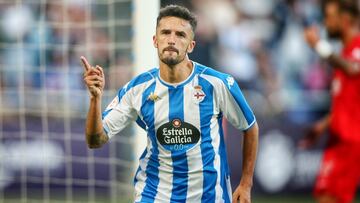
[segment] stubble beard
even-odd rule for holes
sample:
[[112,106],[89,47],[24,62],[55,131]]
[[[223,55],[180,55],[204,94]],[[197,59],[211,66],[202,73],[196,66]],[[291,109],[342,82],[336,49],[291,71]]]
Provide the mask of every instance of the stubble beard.
[[182,62],[185,58],[186,54],[185,53],[183,57],[180,56],[180,55],[174,58],[170,57],[161,57],[161,56],[159,57],[162,62],[171,68],[172,68],[176,65]]
[[328,29],[327,33],[328,37],[333,40],[341,39],[342,37],[342,35],[340,31],[329,31]]

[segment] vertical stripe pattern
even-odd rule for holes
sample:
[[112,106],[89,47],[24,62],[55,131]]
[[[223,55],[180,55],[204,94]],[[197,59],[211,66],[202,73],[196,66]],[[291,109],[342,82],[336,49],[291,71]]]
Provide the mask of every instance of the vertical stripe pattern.
[[[199,142],[191,149],[186,152],[188,165],[188,186],[187,197],[186,202],[201,202],[202,193],[203,189],[203,174],[197,172],[202,170],[203,167],[202,162],[201,150],[200,146],[201,140],[201,136]],[[189,123],[191,123],[198,129],[200,129],[200,112],[198,103],[194,102],[194,91],[193,87],[199,84],[196,76],[192,83],[187,84],[184,88],[184,102],[187,110],[184,111],[184,120]]]
[[[187,195],[188,168],[187,157],[186,158],[186,152],[182,151],[172,151],[173,171],[173,185],[171,198],[171,202],[180,202],[185,200]],[[173,119],[179,119],[184,122],[184,96],[183,87],[173,88],[170,87],[168,91],[169,91],[169,119],[170,123]]]
[[202,197],[201,202],[206,203],[215,202],[216,195],[215,192],[215,187],[217,178],[217,174],[214,166],[213,161],[215,157],[215,153],[212,144],[212,140],[210,132],[211,124],[211,120],[213,116],[213,87],[203,78],[199,77],[198,80],[199,85],[201,86],[206,95],[203,101],[199,104],[200,108],[200,113],[201,135],[202,141],[200,146],[201,148],[202,159],[203,169],[203,193]]
[[224,74],[195,63],[194,69],[190,76],[180,84],[173,85],[161,80],[158,69],[154,69],[137,77],[131,81],[119,92],[115,101],[103,112],[103,124],[109,138],[117,134],[132,120],[136,121],[138,125],[147,131],[147,146],[139,161],[139,166],[134,178],[135,196],[135,202],[150,203],[187,202],[218,203],[223,202],[227,203],[231,202],[232,194],[229,176],[229,171],[222,125],[223,116],[238,129],[248,129],[255,121],[255,117],[245,100],[238,85],[231,80],[231,76]]
[[[166,202],[170,202],[171,194],[172,190],[172,186],[173,174],[172,176],[173,167],[171,155],[170,151],[166,150],[161,146],[159,146],[159,160],[162,164],[159,167],[159,181],[157,194],[155,202],[160,202],[158,203]],[[155,94],[161,98],[155,102],[155,128],[157,129],[165,122],[169,121],[168,114],[169,116],[169,105],[168,107],[169,101],[168,88],[161,84],[159,80],[157,80],[157,86],[156,84]]]
[[218,122],[219,127],[220,143],[220,149],[219,154],[221,158],[220,167],[221,172],[220,170],[221,177],[220,182],[223,192],[223,196],[222,196],[226,203],[230,203],[232,199],[232,197],[231,186],[229,189],[229,181],[231,180],[228,180],[229,172],[227,158],[226,153],[225,142],[223,133],[222,122],[222,115],[219,115]]
[[154,83],[144,91],[142,98],[142,102],[141,111],[142,117],[148,127],[148,136],[151,142],[152,146],[150,150],[151,151],[151,155],[148,160],[148,163],[146,167],[146,177],[145,186],[141,195],[141,202],[154,202],[159,181],[158,175],[159,171],[158,169],[159,165],[158,156],[159,152],[155,134],[154,115],[154,101],[148,99],[148,95],[154,92],[156,83]]

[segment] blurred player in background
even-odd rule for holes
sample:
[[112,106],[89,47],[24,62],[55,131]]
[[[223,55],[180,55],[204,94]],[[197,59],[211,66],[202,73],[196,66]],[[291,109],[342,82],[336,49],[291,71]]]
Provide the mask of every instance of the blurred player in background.
[[332,97],[332,106],[329,114],[324,118],[316,123],[311,131],[301,143],[303,147],[310,147],[328,128],[330,136],[324,152],[323,158],[319,173],[315,184],[314,195],[319,203],[345,203],[352,202],[358,185],[360,181],[360,72],[360,34],[358,30],[358,21],[359,13],[356,1],[327,0],[323,2],[324,22],[329,38],[339,38],[343,46],[340,57],[334,53],[333,49],[329,42],[320,38],[316,27],[310,27],[305,30],[304,34],[309,45],[324,59],[328,61],[333,68],[333,74],[331,91]]
[[[141,127],[147,131],[147,147],[139,160],[140,164],[135,176],[135,202],[235,202],[247,203],[252,201],[250,197],[258,140],[258,127],[253,113],[244,98],[238,85],[230,75],[224,74],[190,60],[187,55],[195,48],[194,34],[197,22],[193,14],[183,7],[171,5],[161,9],[157,21],[156,33],[152,40],[158,51],[159,61],[159,68],[155,68],[136,77],[121,89],[113,101],[101,116],[101,101],[105,80],[102,68],[98,66],[92,67],[83,56],[81,59],[85,69],[84,80],[90,93],[90,104],[86,126],[86,139],[90,148],[100,147],[112,137],[117,134],[132,121],[136,121]],[[243,162],[242,180],[232,195],[222,125],[223,115],[236,127],[244,131]]]

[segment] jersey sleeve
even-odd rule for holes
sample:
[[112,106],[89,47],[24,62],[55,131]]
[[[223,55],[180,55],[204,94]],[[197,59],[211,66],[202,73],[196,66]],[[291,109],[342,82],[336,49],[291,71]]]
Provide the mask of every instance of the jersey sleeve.
[[256,119],[252,111],[244,97],[238,85],[232,76],[228,76],[223,82],[218,98],[219,99],[220,109],[223,114],[232,125],[236,128],[242,130],[246,130],[252,126],[256,121]]
[[137,118],[137,114],[131,103],[130,93],[126,91],[126,86],[120,90],[118,94],[107,107],[103,113],[102,115],[102,119],[103,127],[108,137],[110,138],[117,134]]

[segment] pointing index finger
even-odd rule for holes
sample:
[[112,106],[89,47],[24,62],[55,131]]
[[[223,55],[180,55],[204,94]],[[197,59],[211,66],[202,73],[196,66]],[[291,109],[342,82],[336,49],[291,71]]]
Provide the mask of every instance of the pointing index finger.
[[87,71],[91,68],[91,66],[88,62],[86,58],[83,56],[80,57],[80,58],[84,68],[85,68],[86,72]]

